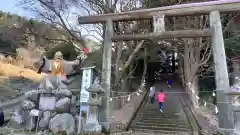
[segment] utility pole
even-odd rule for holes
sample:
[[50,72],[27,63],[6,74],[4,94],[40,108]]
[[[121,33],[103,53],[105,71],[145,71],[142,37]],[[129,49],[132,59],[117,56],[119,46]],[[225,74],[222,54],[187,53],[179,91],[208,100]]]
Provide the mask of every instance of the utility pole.
[[[105,31],[105,35],[103,49],[103,56],[102,67],[101,86],[105,93],[104,92],[104,97],[102,100],[102,107],[100,113],[100,118],[99,116],[100,123],[105,131],[105,132],[109,132],[110,128],[110,124],[108,120],[109,119],[109,115],[110,109],[109,102],[111,87],[111,69],[112,59],[111,61],[112,55],[112,43],[113,43],[111,38],[113,37],[113,22],[111,19],[107,19],[106,24]],[[107,1],[108,10],[109,9],[111,9],[111,0]]]
[[231,108],[230,107],[229,102],[230,104],[230,99],[227,94],[224,93],[229,92],[230,88],[228,74],[228,70],[226,60],[226,56],[225,52],[223,35],[222,30],[221,20],[219,11],[213,11],[211,12],[210,13],[210,25],[213,30],[212,41],[213,56],[214,60],[215,68],[215,77],[216,87],[217,105],[219,112],[218,111],[219,127],[219,131],[224,133],[225,134],[231,133],[233,130],[233,113]]

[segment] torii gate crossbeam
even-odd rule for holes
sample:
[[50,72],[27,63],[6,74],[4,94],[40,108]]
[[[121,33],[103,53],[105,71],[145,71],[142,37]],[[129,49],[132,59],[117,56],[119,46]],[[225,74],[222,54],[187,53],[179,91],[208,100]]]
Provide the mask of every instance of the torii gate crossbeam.
[[83,16],[78,18],[78,23],[81,24],[87,24],[102,23],[106,22],[107,19],[110,19],[114,21],[126,21],[135,20],[150,19],[156,14],[160,12],[166,16],[178,16],[195,15],[208,14],[212,11],[218,11],[222,13],[225,12],[236,12],[240,10],[240,0],[218,0],[216,1],[205,2],[197,3],[193,3],[176,5],[170,6],[153,8],[149,9],[143,9],[132,11],[116,13],[103,14],[101,15]]

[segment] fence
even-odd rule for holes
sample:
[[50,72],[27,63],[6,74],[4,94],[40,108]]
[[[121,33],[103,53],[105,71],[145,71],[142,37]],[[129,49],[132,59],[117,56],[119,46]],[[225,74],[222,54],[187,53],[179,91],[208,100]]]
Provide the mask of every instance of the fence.
[[130,101],[132,96],[136,96],[137,95],[132,95],[132,92],[120,92],[112,91],[111,94],[112,92],[111,96],[112,94],[112,100],[109,100],[109,102],[111,110],[114,110],[122,108],[122,107]]
[[143,91],[145,90],[137,90],[134,92],[118,92],[112,91],[112,95],[116,95],[112,97],[109,101],[110,107],[110,118],[111,128],[111,132],[117,132],[125,130],[137,111],[138,111],[139,107],[144,99],[144,96],[147,94]]

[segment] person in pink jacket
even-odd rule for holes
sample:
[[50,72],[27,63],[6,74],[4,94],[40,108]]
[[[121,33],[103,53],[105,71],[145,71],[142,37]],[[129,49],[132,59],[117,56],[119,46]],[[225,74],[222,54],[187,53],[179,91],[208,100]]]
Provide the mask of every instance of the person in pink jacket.
[[165,92],[164,94],[162,89],[161,91],[157,93],[157,99],[159,103],[160,111],[161,112],[163,112],[163,107],[166,95],[165,96]]

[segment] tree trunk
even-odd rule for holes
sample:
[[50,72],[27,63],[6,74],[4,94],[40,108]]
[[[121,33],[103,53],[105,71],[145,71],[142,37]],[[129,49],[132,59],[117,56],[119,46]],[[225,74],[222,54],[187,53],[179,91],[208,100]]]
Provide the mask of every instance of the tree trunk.
[[199,92],[199,77],[197,76],[195,76],[192,82],[192,88],[195,92],[196,93],[192,93],[192,97],[193,95],[192,99],[193,103],[193,107],[197,108],[198,106],[199,108],[199,104],[197,96],[198,96]]
[[134,70],[134,66],[132,63],[129,67],[129,72],[130,70],[129,77],[129,83],[130,89],[129,87],[130,91],[128,92],[132,92],[133,88],[133,73],[135,69]]
[[[182,86],[182,87],[186,88],[185,87],[186,83],[185,85],[185,80],[184,75],[185,77],[184,72],[184,58],[182,57],[179,58],[179,63],[180,75]],[[187,89],[185,89],[185,90],[186,90]]]
[[147,48],[145,46],[144,51],[144,68],[142,76],[140,89],[142,90],[144,88],[145,84],[146,75],[147,71],[147,60],[148,56],[147,52]]
[[186,84],[185,85],[186,90],[188,93],[190,97],[194,108],[197,108],[198,106],[198,98],[197,100],[198,93],[198,89],[195,88],[198,88],[198,79],[196,77],[196,71],[198,67],[199,63],[197,54],[196,53],[197,49],[195,45],[194,44],[194,40],[190,39],[187,39],[184,45],[184,79]]
[[175,51],[173,51],[172,58],[171,62],[172,60],[172,71],[174,74],[175,70],[175,66],[176,68],[175,61]]
[[114,88],[115,92],[116,91],[120,89],[120,85],[121,84],[120,80],[121,82],[120,77],[120,72],[119,74],[120,70],[119,72],[121,58],[122,50],[123,43],[121,42],[118,46],[117,44],[116,51],[116,58],[115,69],[115,73]]

